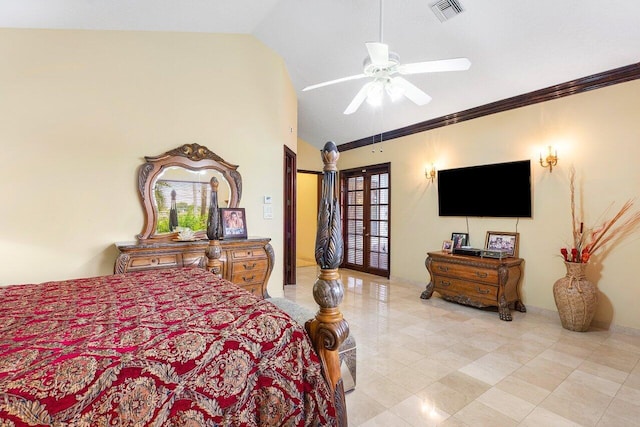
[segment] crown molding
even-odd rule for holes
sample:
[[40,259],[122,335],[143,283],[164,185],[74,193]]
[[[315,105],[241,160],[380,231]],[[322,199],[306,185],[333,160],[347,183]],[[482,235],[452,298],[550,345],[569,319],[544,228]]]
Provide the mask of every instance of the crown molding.
[[408,126],[357,140],[338,145],[338,150],[342,152],[369,145],[375,140],[380,142],[398,138],[481,117],[522,107],[581,93],[633,80],[640,79],[640,62],[549,87],[458,112]]

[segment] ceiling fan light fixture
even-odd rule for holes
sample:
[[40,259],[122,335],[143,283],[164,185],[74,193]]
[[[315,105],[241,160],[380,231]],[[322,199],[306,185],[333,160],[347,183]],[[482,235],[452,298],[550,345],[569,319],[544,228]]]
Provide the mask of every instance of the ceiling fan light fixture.
[[397,85],[394,85],[391,81],[387,81],[385,84],[385,90],[393,102],[395,102],[402,98],[404,96],[405,92],[404,88],[401,87]]
[[381,105],[383,101],[384,95],[384,85],[381,81],[377,80],[369,87],[366,100],[369,105],[376,107]]

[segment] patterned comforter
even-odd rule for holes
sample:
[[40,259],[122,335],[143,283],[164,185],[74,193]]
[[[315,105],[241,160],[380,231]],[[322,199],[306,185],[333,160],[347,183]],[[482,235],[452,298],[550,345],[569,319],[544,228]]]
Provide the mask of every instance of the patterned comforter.
[[335,411],[318,359],[303,328],[274,306],[200,268],[151,271],[30,285],[17,285],[0,288],[0,426],[36,425],[120,426],[167,425],[175,426],[256,425],[335,425]]

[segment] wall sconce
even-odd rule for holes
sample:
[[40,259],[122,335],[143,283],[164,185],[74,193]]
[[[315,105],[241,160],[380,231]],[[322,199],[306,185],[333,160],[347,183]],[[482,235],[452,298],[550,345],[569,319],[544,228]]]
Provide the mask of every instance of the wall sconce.
[[425,175],[426,179],[430,179],[432,183],[436,177],[437,172],[435,166],[432,164],[430,169],[426,168],[425,169]]
[[540,155],[540,165],[545,168],[548,167],[552,173],[553,167],[557,165],[558,158],[557,155],[557,150],[553,150],[552,146],[548,146],[548,153],[545,159],[543,159],[543,156],[541,152]]

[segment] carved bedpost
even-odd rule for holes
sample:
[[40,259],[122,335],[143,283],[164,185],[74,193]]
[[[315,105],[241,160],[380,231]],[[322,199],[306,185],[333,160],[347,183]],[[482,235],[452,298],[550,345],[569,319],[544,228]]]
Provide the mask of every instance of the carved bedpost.
[[208,221],[207,222],[207,237],[209,238],[210,242],[209,250],[207,254],[208,259],[207,264],[207,269],[213,273],[218,277],[222,277],[222,264],[220,260],[221,254],[221,249],[219,241],[220,235],[220,220],[218,202],[218,189],[219,183],[217,177],[212,177],[210,181],[211,190],[211,194]]
[[332,389],[336,406],[339,425],[347,426],[347,416],[343,385],[341,376],[339,356],[339,347],[348,336],[349,332],[349,327],[338,307],[343,300],[344,292],[338,269],[343,257],[343,245],[341,225],[341,215],[336,183],[338,152],[336,145],[332,142],[327,142],[321,152],[324,163],[321,200],[319,209],[315,253],[316,261],[321,269],[320,273],[313,287],[313,295],[316,302],[320,307],[314,319],[309,320],[305,325],[323,365],[324,374]]

